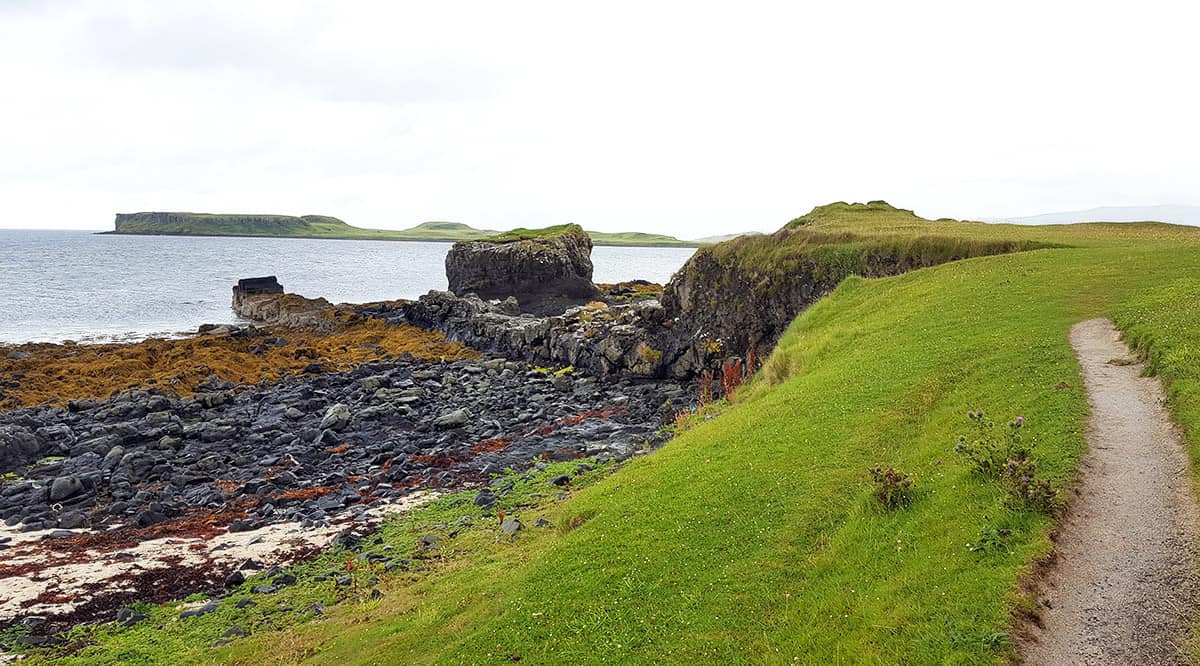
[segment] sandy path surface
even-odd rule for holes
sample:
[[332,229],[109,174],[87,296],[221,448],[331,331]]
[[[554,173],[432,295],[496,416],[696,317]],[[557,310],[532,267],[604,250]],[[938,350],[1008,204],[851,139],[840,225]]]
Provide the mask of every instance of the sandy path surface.
[[1040,586],[1041,627],[1029,627],[1030,639],[1020,648],[1025,664],[1184,664],[1183,651],[1197,591],[1196,560],[1197,508],[1188,477],[1188,459],[1179,433],[1169,419],[1160,382],[1142,375],[1143,365],[1131,362],[1129,350],[1110,321],[1101,319],[1079,323],[1071,329],[1071,342],[1079,358],[1092,411],[1080,482],[1056,546],[1056,559]]

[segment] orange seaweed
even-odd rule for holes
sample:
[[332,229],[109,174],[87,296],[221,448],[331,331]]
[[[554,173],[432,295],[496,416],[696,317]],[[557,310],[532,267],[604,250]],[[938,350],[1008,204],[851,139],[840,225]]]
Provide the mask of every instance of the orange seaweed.
[[[407,354],[426,360],[478,358],[479,353],[461,344],[447,341],[442,334],[406,325],[390,325],[380,320],[346,317],[331,333],[283,328],[261,329],[262,335],[251,337],[199,335],[177,339],[150,339],[136,343],[84,344],[33,343],[16,346],[0,346],[0,380],[8,380],[7,387],[0,389],[0,407],[9,408],[76,399],[105,399],[118,392],[135,388],[162,388],[184,397],[194,394],[196,386],[211,375],[240,385],[300,374],[315,363],[325,370],[346,370],[365,362],[395,358]],[[30,359],[6,358],[15,349],[33,354]],[[272,336],[288,341],[283,347],[265,341]]]

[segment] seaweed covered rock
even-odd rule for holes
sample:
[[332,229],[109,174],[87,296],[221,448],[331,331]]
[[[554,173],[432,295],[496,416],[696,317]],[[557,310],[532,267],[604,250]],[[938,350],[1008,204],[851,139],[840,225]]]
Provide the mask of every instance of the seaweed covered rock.
[[545,315],[561,313],[568,307],[599,298],[601,293],[592,282],[593,266],[590,259],[592,240],[579,225],[570,224],[539,230],[517,230],[482,240],[456,243],[448,253],[445,264],[450,291],[459,296],[474,293],[485,299],[516,298],[522,311]]

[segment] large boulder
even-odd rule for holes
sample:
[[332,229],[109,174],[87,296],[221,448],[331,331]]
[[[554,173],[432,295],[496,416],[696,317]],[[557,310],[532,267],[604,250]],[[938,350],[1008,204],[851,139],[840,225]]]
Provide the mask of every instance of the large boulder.
[[601,294],[592,281],[593,266],[590,259],[592,240],[579,225],[571,224],[540,230],[511,232],[483,240],[458,242],[450,250],[446,259],[446,270],[450,291],[459,296],[474,293],[485,299],[501,299],[515,297],[523,311],[541,314],[553,314],[564,311],[568,307],[600,298]]
[[299,295],[286,293],[274,275],[265,277],[240,279],[233,289],[232,307],[237,317],[263,324],[322,330],[331,328],[334,322],[324,315],[334,307],[324,298],[309,299]]
[[13,425],[0,425],[0,473],[9,472],[29,463],[40,457],[42,447],[37,437],[32,433],[21,427]]

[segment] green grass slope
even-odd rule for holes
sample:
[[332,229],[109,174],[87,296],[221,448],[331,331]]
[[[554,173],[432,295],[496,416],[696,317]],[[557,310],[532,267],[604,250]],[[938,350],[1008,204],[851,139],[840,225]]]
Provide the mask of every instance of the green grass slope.
[[[382,601],[328,607],[321,619],[274,632],[266,622],[250,637],[215,650],[196,636],[219,636],[225,615],[206,625],[175,622],[104,633],[77,659],[84,663],[148,663],[169,655],[177,662],[387,664],[618,663],[990,664],[1011,658],[1010,617],[1025,601],[1017,583],[1050,548],[1048,516],[1007,507],[995,483],[975,477],[953,451],[956,436],[968,432],[967,410],[982,407],[999,420],[1023,415],[1040,472],[1060,487],[1072,477],[1082,450],[1087,404],[1066,332],[1074,322],[1111,314],[1146,349],[1171,388],[1172,406],[1195,449],[1200,426],[1200,357],[1191,346],[1200,318],[1195,283],[1200,274],[1200,236],[1194,230],[1147,224],[1058,227],[955,226],[947,233],[1069,246],[965,260],[879,280],[853,277],[793,322],[753,385],[722,415],[685,432],[656,454],[632,460],[622,470],[539,509],[560,528],[528,531],[517,541],[494,543],[490,526],[465,532],[427,574],[384,577]],[[893,465],[915,476],[915,501],[907,508],[886,512],[873,499],[866,469],[875,464]],[[1011,531],[1001,547],[982,554],[971,549],[987,526]],[[399,544],[408,549],[420,528],[437,529],[437,517],[415,518]],[[808,223],[833,231],[854,221],[842,216]]]
[[[696,243],[686,242],[667,235],[636,232],[618,232],[614,233],[586,231],[595,245],[626,246],[695,247]],[[563,224],[542,228],[518,228],[486,237],[482,240],[502,243],[551,237],[580,226],[573,224]]]
[[[117,214],[113,234],[205,236],[278,237],[359,240],[423,241],[453,242],[485,239],[511,240],[545,231],[564,228],[569,225],[560,225],[543,230],[516,229],[501,234],[495,231],[477,229],[462,223],[438,221],[426,222],[405,230],[384,230],[355,227],[333,217],[311,215],[299,217],[276,215],[142,212],[144,213]],[[656,246],[695,247],[697,243],[683,241],[667,235],[632,232],[588,232],[596,245],[623,246]]]

